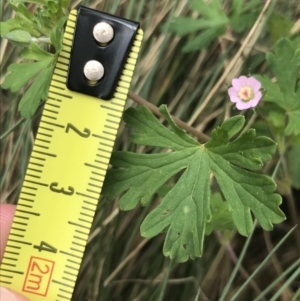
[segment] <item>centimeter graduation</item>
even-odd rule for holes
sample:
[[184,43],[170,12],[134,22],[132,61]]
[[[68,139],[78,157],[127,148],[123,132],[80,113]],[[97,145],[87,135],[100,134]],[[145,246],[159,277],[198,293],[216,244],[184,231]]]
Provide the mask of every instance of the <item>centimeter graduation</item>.
[[[17,291],[32,301],[60,301],[71,300],[73,291],[105,177],[134,70],[143,35],[138,23],[86,8],[81,7],[70,12],[63,39],[63,48],[58,57],[45,105],[24,180],[11,230],[0,269],[0,285]],[[91,60],[100,61],[104,68],[104,77],[94,84],[88,82],[83,73],[84,64]],[[93,28],[100,22],[109,23],[114,31],[114,38],[106,45],[99,45],[93,36]]]

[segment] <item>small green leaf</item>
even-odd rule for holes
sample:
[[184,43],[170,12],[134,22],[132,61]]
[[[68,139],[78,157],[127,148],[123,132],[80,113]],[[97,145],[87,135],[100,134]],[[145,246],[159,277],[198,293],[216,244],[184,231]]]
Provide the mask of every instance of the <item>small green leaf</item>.
[[57,25],[51,32],[51,42],[54,47],[55,47],[57,53],[58,52],[62,49],[63,27],[67,19],[66,17],[62,17],[59,21]]
[[297,86],[298,76],[300,69],[300,49],[295,49],[291,41],[287,39],[280,39],[276,44],[274,54],[269,52],[266,57],[269,65],[273,72],[276,77],[279,86],[284,96],[286,108],[294,109],[295,105],[299,103],[299,98],[295,97],[295,94]]
[[161,106],[160,111],[170,123],[171,131],[164,127],[146,107],[132,108],[128,109],[124,115],[125,122],[136,130],[132,137],[132,141],[139,144],[168,148],[173,151],[156,154],[138,154],[130,152],[113,152],[111,163],[115,168],[108,171],[102,192],[108,199],[112,199],[121,194],[120,209],[129,210],[135,208],[140,201],[143,206],[149,204],[154,193],[172,177],[181,172],[179,178],[160,203],[146,218],[141,226],[142,236],[152,237],[168,229],[164,247],[164,254],[177,261],[182,262],[190,258],[201,256],[203,249],[203,241],[207,223],[211,220],[210,197],[210,173],[214,175],[226,200],[237,230],[243,235],[249,235],[253,226],[251,211],[265,230],[271,230],[274,223],[278,223],[284,220],[284,215],[279,208],[281,197],[275,193],[276,185],[270,177],[254,172],[261,169],[264,163],[270,160],[276,148],[275,142],[266,137],[256,137],[255,130],[251,129],[234,138],[243,128],[245,120],[243,116],[236,116],[227,120],[213,132],[211,140],[203,146],[189,136],[173,122],[165,106]]
[[32,78],[39,72],[43,69],[44,69],[52,63],[52,58],[49,58],[51,59],[40,61],[42,62],[30,63],[14,63],[9,66],[7,70],[11,72],[5,77],[4,83],[3,81],[2,88],[5,89],[10,89],[13,93],[18,91]]
[[285,134],[288,135],[292,135],[292,134],[296,135],[300,134],[300,109],[297,110],[289,111],[287,115],[289,117],[287,126],[285,130]]
[[31,35],[26,31],[17,29],[17,30],[10,31],[10,32],[3,36],[5,38],[11,43],[14,45],[18,46],[25,47],[29,45],[31,41]]
[[15,29],[21,29],[22,27],[16,19],[10,19],[4,22],[0,22],[1,35],[2,37],[9,33],[11,31]]
[[211,27],[212,23],[208,20],[200,19],[194,19],[183,17],[179,17],[175,19],[169,24],[169,30],[173,32],[174,32],[180,36],[183,36],[187,34],[192,33],[199,30]]
[[210,203],[212,214],[212,218],[206,225],[206,233],[204,234],[208,235],[211,234],[213,230],[224,231],[232,231],[236,229],[236,228],[233,221],[232,215],[228,208],[228,203],[223,200],[221,193],[217,192],[217,193],[212,194],[210,199]]
[[55,66],[51,66],[47,68],[43,70],[42,70],[33,83],[26,92],[23,96],[19,104],[19,109],[21,113],[21,115],[25,118],[31,118],[37,109],[40,104],[42,100],[46,100],[48,91],[54,67]]
[[45,61],[50,59],[54,59],[54,55],[40,48],[37,44],[33,43],[30,43],[29,47],[25,49],[21,52],[21,55],[23,59],[41,61]]

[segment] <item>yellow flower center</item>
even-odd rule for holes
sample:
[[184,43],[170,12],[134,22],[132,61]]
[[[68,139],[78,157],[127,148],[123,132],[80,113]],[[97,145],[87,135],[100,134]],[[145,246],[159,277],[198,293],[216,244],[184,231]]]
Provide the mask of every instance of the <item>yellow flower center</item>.
[[246,87],[248,86],[241,88],[238,93],[239,98],[243,101],[246,102],[250,101],[253,98],[254,94],[254,93],[251,87]]

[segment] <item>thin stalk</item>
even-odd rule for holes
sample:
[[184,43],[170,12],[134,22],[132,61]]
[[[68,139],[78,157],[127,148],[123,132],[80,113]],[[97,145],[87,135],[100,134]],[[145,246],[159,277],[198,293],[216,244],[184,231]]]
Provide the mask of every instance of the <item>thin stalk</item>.
[[263,261],[255,270],[246,281],[238,290],[231,299],[231,301],[235,301],[239,295],[254,277],[260,272],[262,268],[269,260],[273,255],[286,240],[291,234],[294,230],[296,226],[295,226],[286,234],[274,248],[272,251]]

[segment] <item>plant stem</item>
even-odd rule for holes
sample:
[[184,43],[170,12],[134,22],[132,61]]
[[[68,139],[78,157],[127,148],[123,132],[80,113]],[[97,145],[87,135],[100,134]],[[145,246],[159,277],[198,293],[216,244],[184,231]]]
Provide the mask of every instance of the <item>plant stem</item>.
[[[206,142],[211,139],[210,138],[210,137],[203,133],[198,131],[194,128],[188,125],[179,119],[173,116],[172,117],[172,118],[176,124],[187,132],[198,138],[202,143]],[[130,99],[137,103],[141,105],[143,105],[150,109],[154,114],[160,117],[163,117],[158,108],[159,107],[157,107],[146,100],[137,95],[130,91],[129,90],[128,96]]]

